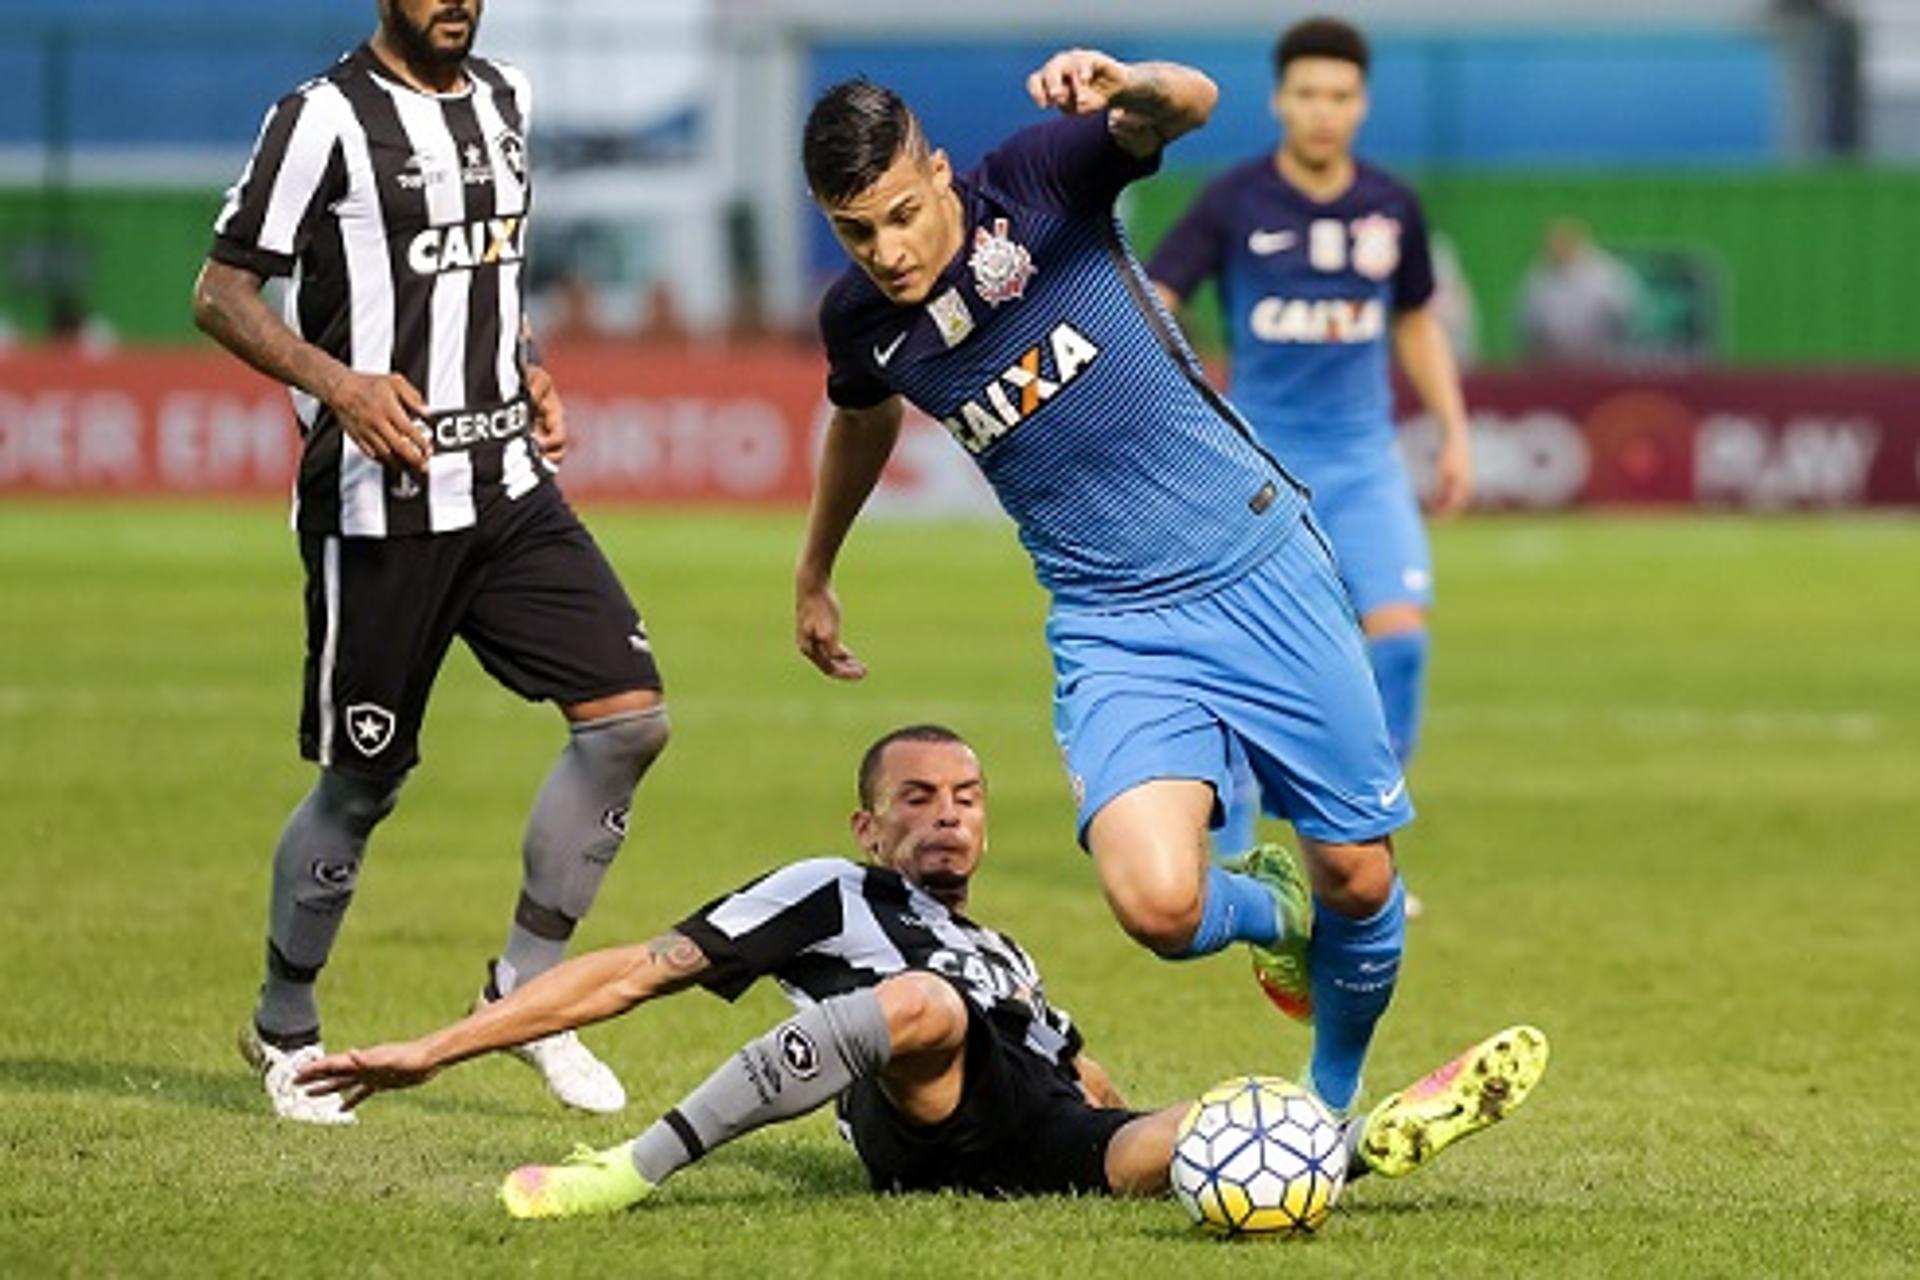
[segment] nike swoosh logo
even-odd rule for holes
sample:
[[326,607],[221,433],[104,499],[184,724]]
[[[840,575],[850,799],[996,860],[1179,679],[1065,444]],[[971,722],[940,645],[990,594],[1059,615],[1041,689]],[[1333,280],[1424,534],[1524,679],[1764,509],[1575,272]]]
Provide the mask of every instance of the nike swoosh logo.
[[1406,781],[1403,776],[1389,789],[1379,793],[1378,799],[1382,807],[1390,807],[1400,798],[1405,789]]
[[1255,230],[1248,237],[1248,249],[1257,256],[1269,256],[1283,252],[1296,244],[1297,237],[1294,232],[1287,230],[1266,231],[1262,230]]
[[906,339],[907,334],[903,331],[884,347],[877,345],[873,348],[873,353],[876,364],[883,368],[887,366],[893,356]]

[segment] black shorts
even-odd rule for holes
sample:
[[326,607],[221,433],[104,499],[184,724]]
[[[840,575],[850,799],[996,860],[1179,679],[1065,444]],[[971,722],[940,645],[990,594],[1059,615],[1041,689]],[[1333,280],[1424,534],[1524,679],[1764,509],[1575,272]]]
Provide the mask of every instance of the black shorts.
[[417,737],[432,686],[454,635],[461,636],[489,674],[526,699],[571,704],[635,690],[660,690],[661,683],[644,625],[603,554],[554,486],[547,485],[468,529],[439,534],[375,539],[303,533],[299,539],[306,572],[307,657],[300,734],[302,754],[326,767],[378,777],[398,776],[418,762]]
[[1104,1156],[1114,1134],[1141,1112],[1092,1106],[1078,1087],[1043,1058],[1002,1038],[985,1015],[970,1002],[962,1100],[951,1117],[929,1127],[910,1123],[893,1108],[873,1077],[862,1078],[841,1097],[840,1113],[877,1192],[962,1190],[991,1195],[1109,1193]]

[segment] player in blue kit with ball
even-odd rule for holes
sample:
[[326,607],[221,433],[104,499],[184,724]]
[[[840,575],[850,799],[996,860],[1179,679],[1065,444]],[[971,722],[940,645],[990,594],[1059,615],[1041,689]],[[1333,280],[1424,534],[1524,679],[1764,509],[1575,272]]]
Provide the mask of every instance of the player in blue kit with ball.
[[[991,482],[1052,598],[1046,630],[1056,669],[1055,725],[1078,802],[1078,829],[1118,922],[1159,956],[1185,959],[1246,941],[1274,1002],[1316,1028],[1308,1083],[1336,1111],[1352,1107],[1366,1050],[1396,982],[1404,936],[1403,894],[1389,839],[1413,814],[1357,625],[1302,488],[1209,384],[1126,244],[1112,207],[1125,184],[1154,172],[1164,145],[1207,121],[1218,92],[1202,73],[1170,63],[1123,64],[1096,51],[1070,50],[1054,56],[1027,81],[1033,101],[1066,117],[1019,131],[967,173],[956,173],[896,94],[860,79],[823,94],[805,126],[804,164],[813,197],[853,262],[820,308],[833,413],[796,578],[797,643],[825,674],[853,680],[865,670],[845,644],[830,572],[845,536],[893,451],[907,399],[947,428]],[[1289,855],[1265,846],[1226,866],[1210,862],[1207,839],[1242,761],[1301,837],[1315,909]]]
[[[1462,511],[1470,498],[1471,468],[1464,400],[1447,338],[1431,308],[1434,276],[1424,218],[1416,195],[1389,175],[1352,157],[1353,138],[1365,117],[1369,49],[1360,31],[1336,19],[1314,18],[1291,27],[1276,44],[1274,110],[1285,131],[1279,147],[1231,169],[1212,182],[1156,250],[1147,269],[1165,303],[1176,309],[1206,278],[1216,278],[1230,333],[1232,394],[1268,449],[1309,486],[1315,515],[1327,530],[1364,631],[1393,747],[1404,767],[1418,740],[1428,649],[1427,615],[1433,600],[1432,562],[1416,499],[1395,445],[1388,367],[1389,346],[1440,430],[1432,507],[1442,517]],[[1218,846],[1232,852],[1252,843],[1256,806],[1244,786]]]

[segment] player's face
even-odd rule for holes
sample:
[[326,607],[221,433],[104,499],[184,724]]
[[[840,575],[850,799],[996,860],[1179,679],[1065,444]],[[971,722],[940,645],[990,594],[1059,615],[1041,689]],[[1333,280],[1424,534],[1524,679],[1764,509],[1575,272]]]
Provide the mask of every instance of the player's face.
[[909,146],[872,185],[841,204],[821,204],[839,244],[891,302],[900,305],[918,304],[927,298],[940,274],[960,248],[960,211],[951,189],[952,170],[944,150],[925,151]]
[[894,869],[944,902],[965,902],[967,883],[985,851],[987,831],[984,778],[973,750],[960,743],[896,741],[884,750],[874,789],[873,809],[856,812],[853,818],[854,835],[873,862]]
[[1294,158],[1314,169],[1332,164],[1350,154],[1357,131],[1366,117],[1368,104],[1365,78],[1359,66],[1341,59],[1305,57],[1290,62],[1272,100],[1273,111],[1284,131],[1284,146]]
[[484,0],[379,0],[382,22],[409,62],[427,65],[457,63],[468,56],[476,36]]

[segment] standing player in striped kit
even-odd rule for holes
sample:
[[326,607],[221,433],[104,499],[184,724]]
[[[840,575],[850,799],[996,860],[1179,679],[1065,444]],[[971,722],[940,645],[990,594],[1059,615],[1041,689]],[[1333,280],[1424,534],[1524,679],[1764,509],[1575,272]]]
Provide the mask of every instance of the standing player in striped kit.
[[[818,100],[805,128],[804,163],[813,196],[853,263],[820,307],[833,415],[796,577],[796,635],[803,654],[830,677],[855,679],[865,670],[844,644],[831,574],[840,546],[896,443],[906,399],[943,424],[992,484],[1053,599],[1046,632],[1055,667],[1054,726],[1078,802],[1077,827],[1117,921],[1157,955],[1177,960],[1248,942],[1267,991],[1290,1016],[1312,1018],[1316,1037],[1306,1083],[1337,1111],[1354,1105],[1363,1057],[1396,983],[1404,938],[1403,896],[1389,837],[1413,815],[1351,608],[1300,485],[1260,445],[1243,417],[1213,391],[1124,241],[1112,206],[1125,185],[1156,170],[1164,145],[1208,120],[1218,91],[1199,71],[1169,63],[1124,64],[1092,50],[1057,53],[1027,80],[1035,104],[1066,116],[1014,134],[971,171],[957,175],[896,94],[864,80],[837,85]],[[1285,851],[1263,846],[1229,867],[1209,865],[1207,839],[1243,760],[1301,837],[1316,905],[1309,922],[1307,891]]]
[[[290,387],[304,442],[293,513],[306,571],[307,654],[300,748],[320,767],[315,787],[289,818],[274,855],[265,983],[241,1045],[281,1117],[313,1123],[351,1123],[352,1112],[293,1087],[294,1071],[323,1055],[314,986],[351,899],[368,834],[391,810],[411,766],[429,693],[451,639],[459,634],[494,678],[528,699],[556,702],[570,725],[569,740],[539,793],[523,842],[523,883],[503,952],[490,964],[482,998],[496,999],[559,961],[626,834],[632,793],[668,737],[660,680],[644,625],[607,562],[549,479],[566,444],[563,411],[551,378],[531,359],[521,289],[531,191],[526,148],[530,85],[516,69],[470,55],[483,0],[380,0],[374,37],[272,107],[247,170],[229,194],[193,298],[196,323],[240,358]],[[569,1032],[518,1049],[563,1103],[590,1111],[617,1111],[626,1101],[618,1079]],[[259,296],[266,277],[290,277],[283,321]]]

